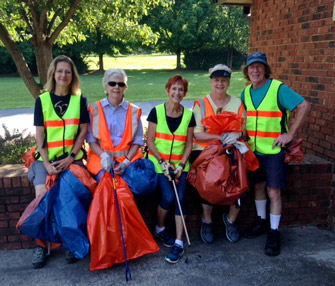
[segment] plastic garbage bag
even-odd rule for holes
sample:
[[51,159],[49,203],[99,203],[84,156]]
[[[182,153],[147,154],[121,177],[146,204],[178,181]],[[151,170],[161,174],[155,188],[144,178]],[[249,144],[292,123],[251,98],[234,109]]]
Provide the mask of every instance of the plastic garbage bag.
[[91,193],[71,171],[65,170],[51,189],[33,200],[28,206],[18,222],[17,227],[19,230],[31,237],[55,243],[62,243],[63,247],[71,252],[77,258],[81,259],[85,257],[89,251],[90,247],[87,235],[87,218],[89,206],[92,199]]
[[244,158],[236,148],[222,145],[208,145],[193,163],[187,177],[188,181],[196,188],[202,198],[213,204],[224,205],[230,205],[236,202],[248,189],[247,172]]
[[133,194],[138,197],[142,197],[150,194],[155,191],[158,181],[158,176],[155,170],[153,162],[147,159],[139,159],[134,162],[130,164],[126,171],[121,177],[125,180]]
[[[91,257],[90,270],[104,269],[112,266],[117,263],[121,263],[125,262],[125,257],[123,247],[117,207],[112,175],[106,171],[102,176],[94,194],[88,217],[88,234],[91,245]],[[121,220],[126,251],[128,261],[147,254],[157,252],[159,248],[148,229],[142,217],[137,208],[133,195],[125,181],[119,176],[115,174],[116,189],[120,211]]]

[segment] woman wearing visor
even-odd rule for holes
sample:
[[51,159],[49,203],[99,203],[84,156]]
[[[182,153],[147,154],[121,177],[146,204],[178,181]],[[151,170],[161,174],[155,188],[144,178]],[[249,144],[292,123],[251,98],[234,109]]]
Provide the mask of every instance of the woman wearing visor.
[[[210,77],[211,93],[200,100],[195,101],[193,112],[196,120],[196,126],[194,130],[194,141],[193,150],[190,157],[190,161],[192,164],[209,143],[220,140],[224,144],[234,144],[243,135],[242,132],[227,132],[220,135],[209,133],[207,132],[201,122],[202,119],[215,114],[226,112],[233,112],[244,118],[245,118],[245,113],[242,102],[239,98],[229,95],[227,91],[230,85],[231,69],[222,64],[219,64],[209,69]],[[213,242],[212,219],[212,215],[213,205],[202,198],[201,199],[203,213],[202,215],[200,236],[203,242],[208,244]],[[235,205],[231,205],[228,213],[223,214],[223,221],[226,226],[226,237],[231,242],[237,242],[240,236],[235,221],[240,210]]]

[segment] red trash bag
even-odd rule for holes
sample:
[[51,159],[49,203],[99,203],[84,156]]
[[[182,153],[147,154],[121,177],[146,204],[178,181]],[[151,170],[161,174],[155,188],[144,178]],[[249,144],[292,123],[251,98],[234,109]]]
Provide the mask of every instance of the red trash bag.
[[[225,132],[241,132],[244,119],[234,113],[230,112],[223,112],[223,113],[212,115],[201,120],[202,124],[207,128],[207,133],[217,134],[221,134]],[[246,162],[247,170],[254,171],[259,168],[259,162],[253,151],[251,150],[249,145],[242,139],[237,140],[244,143],[248,147],[249,151],[243,155]]]
[[36,160],[35,157],[36,152],[35,151],[35,147],[33,147],[35,146],[31,147],[30,151],[27,152],[22,155],[22,159],[25,161],[25,167],[29,168],[32,163]]
[[[202,152],[192,165],[187,177],[188,181],[196,188],[202,198],[213,204],[224,205],[233,205],[242,195],[242,194],[248,190],[247,172],[245,160],[240,153],[235,147],[219,145],[208,145]],[[230,154],[225,151],[229,150]]]
[[302,138],[298,138],[300,139],[294,139],[287,145],[288,146],[283,148],[285,152],[285,163],[289,163],[292,161],[296,163],[298,163],[302,161],[304,157],[304,154],[302,150],[302,142],[303,142]]
[[[94,193],[94,196],[90,208],[87,222],[88,226],[88,235],[91,245],[91,257],[90,270],[96,270],[108,268],[115,264],[125,262],[125,258],[122,241],[115,195],[114,196],[113,178],[110,173],[105,172],[101,178],[99,183]],[[115,175],[117,195],[120,209],[121,219],[126,250],[128,260],[134,259],[143,255],[159,251],[159,247],[153,238],[137,208],[133,195],[125,181],[120,176]]]

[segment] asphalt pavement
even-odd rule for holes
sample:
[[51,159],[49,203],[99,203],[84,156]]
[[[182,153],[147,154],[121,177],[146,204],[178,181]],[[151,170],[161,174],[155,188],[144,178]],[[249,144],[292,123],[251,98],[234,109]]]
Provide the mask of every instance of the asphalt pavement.
[[180,262],[172,265],[165,262],[164,257],[170,250],[159,243],[161,250],[155,254],[151,254],[129,261],[132,278],[129,282],[125,282],[125,263],[116,265],[108,269],[96,271],[89,271],[90,256],[72,265],[65,264],[63,248],[53,252],[43,269],[33,269],[31,265],[32,249],[0,251],[0,285],[44,285],[143,285],[147,286],[166,285],[188,285],[197,286],[226,285],[233,286],[237,285],[306,286],[312,286],[335,285],[335,233],[313,227],[296,227],[281,229],[282,239],[282,246],[281,255],[274,257],[268,257],[263,253],[266,236],[250,239],[243,238],[237,243],[230,243],[225,237],[225,232],[217,233],[213,244],[206,245],[201,241],[198,233],[191,232],[191,247],[186,246],[186,251]]

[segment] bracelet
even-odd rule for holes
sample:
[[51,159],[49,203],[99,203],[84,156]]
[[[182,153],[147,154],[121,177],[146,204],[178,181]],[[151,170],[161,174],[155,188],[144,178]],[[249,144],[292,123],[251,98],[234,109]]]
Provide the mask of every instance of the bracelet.
[[75,159],[76,158],[76,154],[72,152],[71,152],[70,156]]
[[160,165],[161,164],[166,161],[164,159],[160,159],[160,160],[158,161]]

